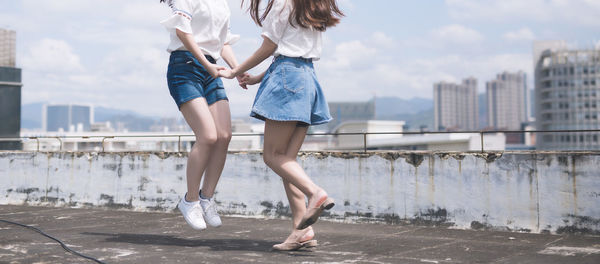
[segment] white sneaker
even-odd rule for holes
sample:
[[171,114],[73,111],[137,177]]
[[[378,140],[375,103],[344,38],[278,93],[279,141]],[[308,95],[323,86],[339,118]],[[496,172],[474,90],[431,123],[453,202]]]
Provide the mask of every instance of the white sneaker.
[[200,198],[200,202],[199,202],[203,210],[203,215],[205,220],[210,226],[214,227],[218,227],[222,225],[222,223],[221,219],[216,210],[215,204],[213,200],[214,199],[204,199]]
[[203,211],[198,201],[194,202],[189,202],[185,201],[185,198],[182,198],[177,206],[183,215],[187,223],[193,228],[197,230],[203,230],[207,227],[203,217]]

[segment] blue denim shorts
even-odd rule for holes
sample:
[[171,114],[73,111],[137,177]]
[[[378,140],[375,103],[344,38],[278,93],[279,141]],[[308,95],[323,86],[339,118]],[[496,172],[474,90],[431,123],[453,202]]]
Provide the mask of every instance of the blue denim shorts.
[[328,105],[316,76],[313,65],[312,60],[300,58],[294,58],[283,56],[277,56],[267,70],[256,95],[250,116],[263,120],[267,119],[277,121],[297,121],[304,125],[318,125],[326,123],[332,120],[329,110]]
[[[173,51],[170,56],[167,74],[167,80],[170,93],[178,107],[180,108],[182,104],[196,98],[202,97],[206,99],[209,106],[220,100],[228,100],[223,83],[221,79],[212,77],[193,55],[190,51]],[[216,63],[212,57],[206,56],[211,63]]]

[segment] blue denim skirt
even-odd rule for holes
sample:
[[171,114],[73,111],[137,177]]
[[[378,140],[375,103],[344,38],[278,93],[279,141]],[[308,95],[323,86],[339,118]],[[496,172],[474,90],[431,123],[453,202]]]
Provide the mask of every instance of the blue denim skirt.
[[[206,99],[209,106],[220,100],[228,100],[225,91],[223,83],[221,79],[212,77],[194,56],[190,51],[173,51],[170,56],[167,74],[167,80],[170,93],[175,102],[179,108],[183,104],[196,98],[202,97]],[[216,63],[212,57],[206,56],[210,63]]]
[[263,120],[267,119],[277,121],[296,121],[306,125],[318,125],[326,123],[332,120],[329,110],[328,105],[316,76],[312,60],[301,58],[293,58],[279,55],[281,56],[276,57],[266,73],[257,92],[250,116]]

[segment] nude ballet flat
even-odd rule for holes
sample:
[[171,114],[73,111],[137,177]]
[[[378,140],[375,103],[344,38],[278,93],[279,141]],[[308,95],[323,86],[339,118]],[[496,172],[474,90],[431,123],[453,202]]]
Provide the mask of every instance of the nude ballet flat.
[[317,240],[307,240],[309,241],[301,242],[286,242],[279,244],[273,245],[272,249],[279,251],[294,251],[298,250],[302,248],[313,248],[317,246],[318,246],[318,244]]
[[293,251],[298,250],[302,248],[313,248],[317,246],[318,246],[317,240],[314,240],[314,236],[315,236],[314,232],[312,228],[307,228],[297,241],[298,242],[286,242],[279,244],[274,245],[273,248],[274,250],[283,251]]
[[328,196],[323,196],[325,197],[322,197],[320,203],[318,203],[316,207],[308,209],[299,225],[297,227],[298,230],[301,230],[307,228],[316,222],[318,218],[322,213],[324,210],[328,210],[332,208],[335,204],[333,199],[326,197]]

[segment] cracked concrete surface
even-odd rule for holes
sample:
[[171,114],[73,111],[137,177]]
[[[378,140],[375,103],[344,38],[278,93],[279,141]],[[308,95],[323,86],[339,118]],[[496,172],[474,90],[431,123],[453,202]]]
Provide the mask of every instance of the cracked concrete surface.
[[[319,246],[312,250],[284,253],[272,251],[270,246],[283,240],[291,227],[289,220],[272,220],[225,217],[222,228],[213,228],[200,232],[187,227],[180,214],[166,213],[146,213],[115,210],[75,209],[22,206],[0,206],[0,219],[14,221],[34,226],[60,239],[77,251],[100,259],[108,263],[326,263],[567,263],[600,263],[600,236],[535,234],[525,233],[462,230],[443,228],[396,225],[366,224],[349,224],[320,221],[315,226]],[[0,263],[92,263],[66,252],[56,243],[28,229],[0,222]]]

